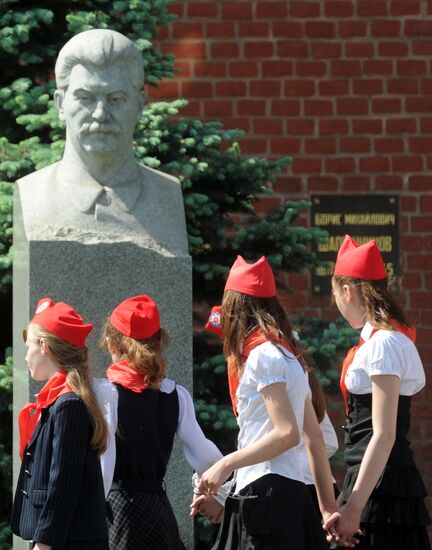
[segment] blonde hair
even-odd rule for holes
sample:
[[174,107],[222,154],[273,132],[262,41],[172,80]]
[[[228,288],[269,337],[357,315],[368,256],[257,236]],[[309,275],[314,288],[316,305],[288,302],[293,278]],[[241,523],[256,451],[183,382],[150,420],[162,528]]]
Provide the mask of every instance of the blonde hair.
[[223,296],[221,321],[224,343],[224,355],[227,357],[231,355],[235,358],[235,369],[239,374],[243,368],[242,349],[244,340],[247,335],[254,327],[258,326],[269,341],[280,339],[287,341],[297,359],[305,371],[309,370],[299,344],[293,334],[292,328],[285,311],[276,297],[262,298],[253,297],[233,290],[226,290]]
[[148,384],[152,388],[158,388],[166,375],[166,362],[163,353],[168,344],[169,338],[167,332],[162,328],[152,337],[145,339],[136,339],[126,336],[116,329],[108,318],[104,327],[99,346],[101,350],[107,348],[107,337],[120,355],[128,360],[131,366],[139,373],[143,375],[144,383]]
[[353,287],[365,312],[365,320],[375,327],[390,330],[395,330],[391,323],[391,319],[394,319],[404,326],[409,327],[410,325],[396,297],[395,292],[391,287],[396,283],[386,279],[372,280],[356,279],[348,276],[334,275],[331,282],[340,290],[345,284]]
[[93,427],[93,434],[89,444],[99,457],[107,448],[108,430],[101,410],[91,385],[88,361],[88,352],[87,347],[79,347],[65,341],[37,324],[31,323],[23,330],[23,335],[25,342],[30,329],[33,341],[40,342],[42,338],[46,341],[49,357],[62,369],[66,371],[67,375],[66,382],[70,387],[83,401],[88,411]]

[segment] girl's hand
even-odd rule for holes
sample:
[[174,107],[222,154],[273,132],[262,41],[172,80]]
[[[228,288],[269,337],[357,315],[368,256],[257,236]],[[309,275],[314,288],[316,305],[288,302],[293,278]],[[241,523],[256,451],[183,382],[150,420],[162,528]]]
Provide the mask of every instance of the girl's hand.
[[339,509],[340,510],[324,520],[323,528],[329,533],[328,539],[329,541],[334,540],[339,545],[353,548],[359,541],[354,536],[361,534],[360,525],[360,521],[361,511],[357,510],[348,503]]
[[224,507],[210,495],[206,495],[194,495],[193,501],[190,507],[191,508],[190,515],[194,516],[199,513],[208,519],[215,523],[220,523],[224,512]]
[[33,548],[33,550],[51,550],[52,548],[52,546],[42,543],[39,542],[38,544],[37,542]]
[[227,479],[231,474],[233,470],[229,465],[226,459],[228,457],[224,457],[217,462],[206,471],[201,477],[198,488],[200,492],[212,495],[217,495],[220,487]]

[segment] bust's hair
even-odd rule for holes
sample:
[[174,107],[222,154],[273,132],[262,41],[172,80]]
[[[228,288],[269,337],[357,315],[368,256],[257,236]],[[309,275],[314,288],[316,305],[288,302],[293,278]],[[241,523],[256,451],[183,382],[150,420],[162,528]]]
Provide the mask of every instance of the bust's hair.
[[140,91],[144,84],[144,72],[142,55],[139,49],[125,36],[115,31],[104,29],[94,29],[79,33],[70,39],[59,52],[55,67],[56,82],[59,89],[67,89],[70,73],[73,67],[78,64],[88,67],[96,67],[101,68],[118,63],[125,64],[129,69],[131,77],[131,83]]

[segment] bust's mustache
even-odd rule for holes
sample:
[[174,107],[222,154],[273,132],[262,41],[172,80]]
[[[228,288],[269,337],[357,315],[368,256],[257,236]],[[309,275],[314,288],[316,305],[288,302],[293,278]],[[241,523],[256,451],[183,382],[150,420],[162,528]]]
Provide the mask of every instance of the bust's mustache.
[[84,123],[80,130],[80,134],[84,135],[93,134],[117,134],[121,133],[120,128],[115,124],[110,124],[102,123],[93,122],[89,123]]

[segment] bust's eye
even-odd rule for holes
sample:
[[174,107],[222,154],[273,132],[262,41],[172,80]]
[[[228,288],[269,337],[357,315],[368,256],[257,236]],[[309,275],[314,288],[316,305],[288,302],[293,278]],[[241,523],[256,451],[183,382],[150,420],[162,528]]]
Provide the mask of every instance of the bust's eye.
[[124,102],[125,98],[123,95],[119,94],[114,94],[116,95],[111,95],[109,99],[111,104],[115,104],[114,105]]
[[75,94],[77,99],[81,100],[79,101],[84,101],[86,102],[92,100],[93,98],[92,94],[91,94],[88,92],[82,91],[80,91]]

